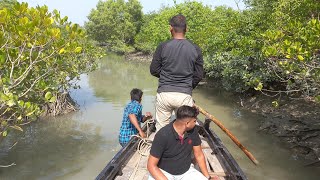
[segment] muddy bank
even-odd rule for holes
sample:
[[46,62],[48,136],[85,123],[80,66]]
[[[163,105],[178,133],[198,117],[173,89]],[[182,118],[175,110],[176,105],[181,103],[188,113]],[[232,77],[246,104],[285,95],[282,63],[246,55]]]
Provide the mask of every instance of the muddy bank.
[[125,59],[129,61],[134,61],[147,62],[151,62],[152,60],[153,55],[152,54],[148,54],[141,52],[132,52],[134,53],[130,53],[125,55]]
[[[234,94],[235,101],[242,109],[250,111],[263,117],[258,130],[259,131],[274,135],[280,138],[292,151],[292,155],[297,159],[304,159],[311,163],[309,165],[320,167],[320,104],[310,101],[302,99],[291,99],[283,97],[280,99],[272,98],[259,93],[256,91],[240,94]],[[212,80],[204,80],[203,85],[208,87],[215,88],[220,87],[222,85]],[[276,109],[271,102],[278,100],[279,105]]]
[[306,159],[310,161],[310,164],[319,166],[320,150],[320,105],[316,103],[304,100],[295,100],[282,98],[279,102],[279,107],[274,108],[272,104],[273,99],[260,94],[250,95],[245,95],[238,95],[238,99],[237,103],[245,109],[249,110],[253,113],[256,113],[264,117],[259,128],[259,131],[268,132],[266,133],[272,134],[278,137],[286,143],[292,151],[294,157]]

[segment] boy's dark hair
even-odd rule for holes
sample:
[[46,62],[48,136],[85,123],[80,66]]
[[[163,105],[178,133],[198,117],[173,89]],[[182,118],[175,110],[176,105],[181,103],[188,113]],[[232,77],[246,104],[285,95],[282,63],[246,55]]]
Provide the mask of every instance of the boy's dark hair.
[[179,107],[177,111],[176,118],[180,120],[181,120],[185,118],[197,118],[197,116],[199,113],[198,109],[194,107],[184,105],[184,106]]
[[133,89],[132,89],[130,93],[131,99],[131,100],[135,100],[139,102],[140,102],[142,97],[143,93],[140,89],[135,88]]
[[186,31],[187,25],[186,21],[186,17],[181,14],[175,16],[170,19],[169,23],[173,28],[175,32],[180,33],[185,33]]

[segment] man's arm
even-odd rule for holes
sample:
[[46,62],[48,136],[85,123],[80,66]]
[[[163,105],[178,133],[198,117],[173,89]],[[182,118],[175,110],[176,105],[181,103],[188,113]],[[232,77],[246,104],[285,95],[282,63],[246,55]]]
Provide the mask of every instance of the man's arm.
[[151,155],[149,155],[148,163],[147,164],[147,168],[150,174],[151,174],[154,179],[159,180],[167,180],[166,176],[164,175],[157,165],[159,161],[159,158],[157,158]]
[[196,60],[194,69],[193,80],[192,84],[193,88],[194,89],[202,79],[203,77],[204,70],[203,69],[203,56],[200,48],[198,47],[196,47],[197,52],[198,54],[198,58]]
[[160,44],[157,48],[153,56],[153,57],[150,67],[150,73],[154,76],[158,78],[160,77],[161,70],[162,66],[161,51],[162,53],[162,44]]
[[205,157],[202,151],[201,146],[201,145],[197,146],[193,146],[193,148],[194,156],[199,166],[202,173],[205,177],[209,177],[209,175],[205,160]]
[[130,114],[128,115],[130,120],[130,121],[138,131],[140,136],[143,138],[147,137],[146,136],[142,129],[141,128],[139,123],[137,119],[135,114]]

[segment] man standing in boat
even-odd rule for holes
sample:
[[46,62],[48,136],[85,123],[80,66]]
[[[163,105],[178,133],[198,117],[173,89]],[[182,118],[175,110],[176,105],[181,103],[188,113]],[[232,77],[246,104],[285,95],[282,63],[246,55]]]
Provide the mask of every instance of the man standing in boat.
[[[214,178],[209,175],[201,145],[201,140],[199,136],[198,131],[195,127],[197,119],[198,111],[195,107],[185,106],[181,106],[177,111],[176,120],[167,125],[158,131],[154,138],[150,152],[147,167],[150,174],[149,180],[173,180],[177,179],[182,180],[196,180],[219,179],[216,177]],[[192,163],[192,152],[196,160],[202,173],[195,169]]]
[[186,18],[180,14],[171,18],[170,23],[170,31],[172,36],[171,40],[161,43],[156,49],[150,68],[150,73],[155,77],[159,78],[159,82],[156,99],[155,110],[156,127],[158,132],[163,127],[168,124],[173,111],[176,111],[180,106],[185,105],[193,106],[192,91],[198,84],[203,77],[203,58],[201,50],[198,46],[185,38],[187,27]]

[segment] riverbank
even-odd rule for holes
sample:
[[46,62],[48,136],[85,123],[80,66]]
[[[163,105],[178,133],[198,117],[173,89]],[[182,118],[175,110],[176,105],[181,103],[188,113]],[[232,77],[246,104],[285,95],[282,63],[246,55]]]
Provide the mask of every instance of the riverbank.
[[245,109],[249,110],[253,113],[263,116],[259,129],[259,130],[276,136],[286,143],[292,151],[294,158],[302,158],[310,160],[310,165],[320,165],[319,161],[320,155],[320,108],[319,104],[302,99],[298,100],[283,98],[278,101],[279,105],[276,109],[272,104],[273,99],[260,94],[256,94],[252,96],[246,95],[240,95],[237,103]]
[[[292,151],[293,157],[308,160],[310,165],[320,165],[319,159],[320,157],[320,105],[314,102],[302,99],[298,100],[282,98],[278,101],[279,105],[276,109],[272,104],[275,99],[255,92],[254,93],[238,94],[234,94],[235,101],[242,109],[251,111],[251,112],[263,117],[258,130],[279,137]],[[126,60],[133,61],[150,62],[152,59],[152,55],[147,55],[140,52],[137,52],[126,55]],[[219,85],[210,81],[205,80],[199,84],[210,87],[216,87]]]
[[146,62],[151,62],[152,60],[153,55],[152,54],[148,54],[141,52],[137,51],[137,52],[130,53],[125,55],[125,59],[129,61],[133,61]]
[[[291,150],[293,158],[305,160],[309,162],[305,165],[316,166],[320,166],[320,104],[306,99],[291,99],[284,97],[277,99],[278,105],[277,107],[272,106],[275,99],[262,94],[257,91],[252,92],[244,93],[241,94],[237,93],[233,94],[235,101],[242,109],[263,117],[259,126],[258,131],[267,133],[278,137]],[[204,85],[208,87],[212,87],[216,88],[219,87],[219,83],[217,83],[212,80],[205,80]]]

